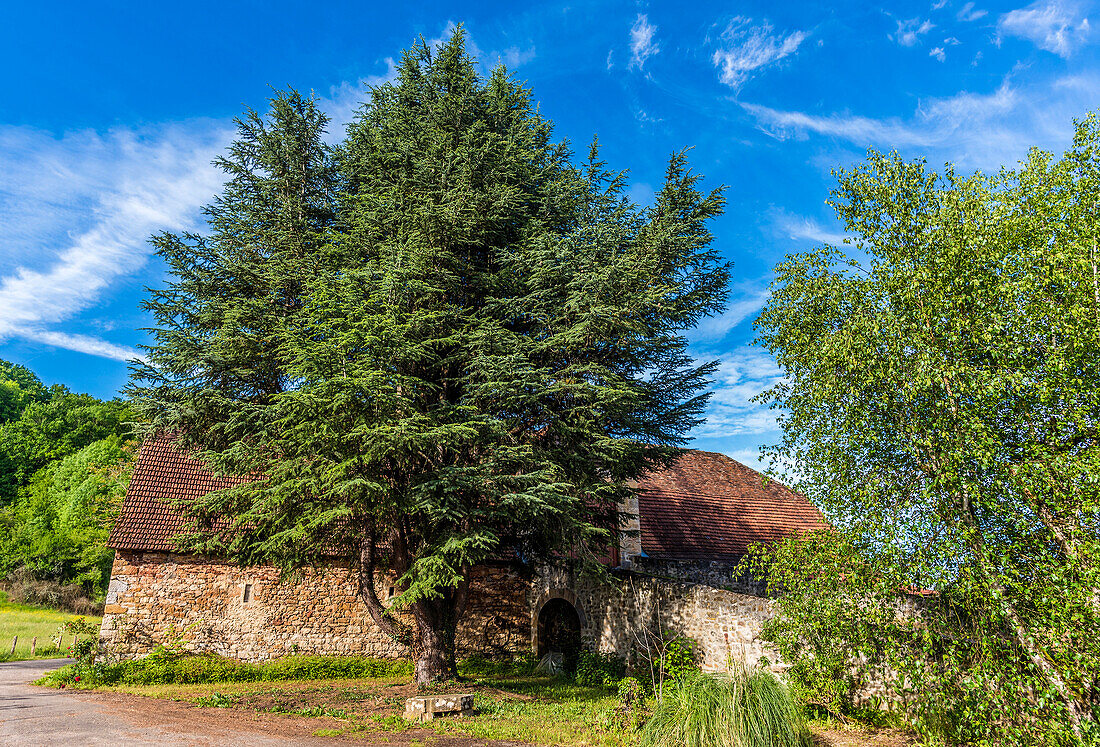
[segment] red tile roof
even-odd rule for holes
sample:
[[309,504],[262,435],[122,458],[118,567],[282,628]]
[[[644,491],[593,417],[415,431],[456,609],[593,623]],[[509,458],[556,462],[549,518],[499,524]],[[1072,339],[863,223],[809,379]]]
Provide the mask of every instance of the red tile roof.
[[[646,476],[638,481],[642,550],[653,558],[728,559],[742,555],[750,542],[770,542],[800,531],[825,527],[821,515],[807,500],[775,481],[765,484],[762,475],[724,455],[687,449],[669,469]],[[167,439],[148,440],[141,448],[119,518],[110,534],[109,546],[118,549],[167,551],[175,549],[170,539],[182,530],[182,520],[173,503],[198,498],[210,492],[243,483],[247,478],[214,476],[198,460],[180,451]]]
[[182,519],[173,504],[178,500],[194,500],[211,492],[247,482],[247,477],[216,477],[198,460],[182,452],[168,439],[151,439],[142,444],[119,517],[112,530],[108,543],[111,548],[154,551],[167,551],[176,549],[170,540],[183,529]]
[[800,532],[826,528],[824,517],[807,499],[781,484],[722,454],[687,449],[669,469],[648,475],[638,482],[642,551],[652,558],[730,560],[743,555],[752,542],[769,543]]

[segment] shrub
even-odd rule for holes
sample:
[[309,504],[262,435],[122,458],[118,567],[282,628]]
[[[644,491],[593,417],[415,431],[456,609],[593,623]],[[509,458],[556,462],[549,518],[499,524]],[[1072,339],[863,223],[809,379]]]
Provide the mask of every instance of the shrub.
[[633,677],[625,677],[619,683],[617,688],[619,701],[618,714],[622,727],[627,730],[636,732],[643,726],[648,716],[646,691],[641,682]]
[[232,659],[211,655],[182,656],[164,667],[165,676],[173,683],[184,684],[196,684],[216,682],[256,681],[260,675],[258,666]]
[[577,657],[577,662],[574,674],[574,680],[578,685],[594,687],[615,687],[624,674],[626,669],[624,660],[613,653],[605,653],[582,650]]
[[405,676],[412,673],[412,663],[406,660],[387,660],[356,657],[292,656],[257,665],[211,654],[180,654],[164,647],[160,647],[143,659],[122,661],[114,664],[97,664],[89,671],[71,664],[45,676],[39,683],[54,686],[76,683],[75,676],[81,676],[84,683],[145,685],[164,684],[195,684],[229,682],[371,678]]
[[458,663],[459,673],[465,675],[503,677],[526,676],[534,673],[538,664],[538,659],[528,652],[509,659],[492,659],[483,655],[476,654]]
[[7,594],[8,601],[15,603],[43,607],[71,612],[78,615],[101,615],[103,605],[88,598],[82,585],[74,583],[65,584],[50,580],[36,579],[28,568],[19,568],[11,574],[10,585]]
[[259,665],[262,680],[374,678],[404,676],[412,673],[412,663],[406,660],[391,660],[355,657],[307,656],[289,656]]
[[641,742],[644,747],[800,747],[809,743],[800,707],[784,684],[774,674],[762,669],[750,669],[739,665],[726,675],[714,676],[695,671],[668,683],[663,696],[642,731]]
[[698,662],[698,645],[691,637],[679,636],[666,643],[660,663],[663,670],[665,680],[674,680],[681,679],[701,670]]

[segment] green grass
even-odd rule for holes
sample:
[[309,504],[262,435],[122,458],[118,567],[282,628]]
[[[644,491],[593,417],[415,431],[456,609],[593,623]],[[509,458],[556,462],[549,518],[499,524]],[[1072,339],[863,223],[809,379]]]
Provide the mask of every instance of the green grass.
[[[333,719],[332,727],[322,729],[323,735],[370,739],[415,728],[426,732],[425,744],[432,744],[431,734],[474,737],[493,740],[516,740],[538,744],[613,747],[634,744],[634,736],[614,729],[614,715],[619,699],[609,688],[580,686],[542,675],[499,674],[467,675],[467,681],[444,688],[448,692],[467,690],[474,692],[478,715],[471,718],[445,719],[414,725],[401,718],[404,700],[410,692],[411,677],[407,672],[380,677],[348,679],[305,679],[273,681],[238,681],[139,684],[123,682],[100,686],[95,689],[182,701],[204,708],[244,708],[291,715]],[[82,688],[91,686],[83,681],[68,686]],[[61,679],[71,680],[66,671]]]
[[597,745],[604,747],[636,744],[636,735],[619,729],[615,717],[619,704],[618,698],[603,687],[566,686],[541,678],[531,678],[527,682],[499,683],[505,691],[534,696],[530,701],[481,693],[475,694],[475,705],[480,715],[467,719],[445,719],[429,722],[425,726],[440,734],[473,736],[481,739],[531,742],[546,745]]
[[[66,612],[8,602],[5,594],[0,597],[0,661],[23,660],[34,658],[54,658],[67,655],[65,651],[57,651],[50,638],[55,635],[59,626],[77,616]],[[31,643],[37,636],[37,648],[35,657],[31,657]],[[15,652],[11,656],[13,636],[18,636]],[[88,617],[87,619],[98,626],[102,618]],[[71,636],[66,636],[63,648],[67,649],[71,641]]]
[[[464,681],[439,687],[439,692],[472,692],[475,697],[476,716],[413,724],[402,719],[405,698],[416,692],[406,667],[399,662],[387,662],[385,674],[365,677],[352,675],[358,668],[378,669],[377,661],[364,659],[358,667],[341,657],[293,657],[268,664],[267,677],[245,680],[236,666],[223,670],[212,657],[196,656],[180,671],[227,678],[216,681],[137,682],[121,680],[109,685],[73,681],[74,665],[62,668],[39,683],[58,681],[76,688],[90,688],[186,702],[201,708],[237,709],[329,720],[314,734],[376,742],[403,731],[428,746],[441,736],[458,736],[572,747],[638,747],[642,744],[750,747],[757,745],[804,745],[808,736],[792,701],[780,683],[768,673],[745,671],[742,677],[714,677],[699,675],[681,688],[670,685],[665,708],[650,702],[656,720],[668,726],[689,724],[690,729],[661,729],[664,739],[625,720],[620,699],[611,687],[581,685],[531,672],[525,663],[459,665]],[[857,739],[849,744],[878,744]],[[264,668],[251,665],[249,671],[264,672]],[[746,737],[728,739],[738,732]]]
[[763,669],[750,669],[744,666],[735,668],[727,674],[714,676],[697,672],[665,685],[663,699],[654,709],[641,734],[641,742],[646,747],[806,747],[810,742],[801,709],[789,691],[775,675]]

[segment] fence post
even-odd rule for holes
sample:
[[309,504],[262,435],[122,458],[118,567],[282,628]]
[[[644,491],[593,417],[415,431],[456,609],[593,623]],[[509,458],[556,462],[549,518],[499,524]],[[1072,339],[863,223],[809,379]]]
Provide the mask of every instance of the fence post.
[[31,651],[31,655],[32,657],[36,655],[37,636],[36,636],[32,638]]
[[13,635],[13,639],[10,652],[11,655],[14,655],[18,639],[18,635],[14,636]]

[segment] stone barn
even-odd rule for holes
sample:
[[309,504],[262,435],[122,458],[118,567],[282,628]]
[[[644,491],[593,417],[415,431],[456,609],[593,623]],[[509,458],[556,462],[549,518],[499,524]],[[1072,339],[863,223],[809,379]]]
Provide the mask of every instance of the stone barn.
[[[617,553],[613,553],[611,584],[577,579],[565,568],[528,568],[503,562],[474,569],[467,614],[459,630],[459,655],[531,652],[540,655],[578,645],[628,656],[635,647],[640,626],[660,627],[666,634],[683,634],[698,640],[706,669],[723,668],[729,657],[752,664],[767,652],[756,636],[771,607],[757,583],[734,578],[733,570],[751,542],[770,542],[798,532],[824,527],[822,516],[803,497],[725,455],[686,449],[670,469],[648,475],[637,484],[637,498],[623,509],[629,520]],[[273,567],[240,567],[223,559],[180,554],[171,543],[182,522],[172,505],[233,484],[234,479],[215,476],[167,440],[151,440],[141,448],[120,515],[108,543],[116,551],[101,634],[126,655],[137,656],[172,638],[189,647],[255,662],[296,653],[398,657],[409,652],[377,629],[356,594],[356,581],[341,562],[283,580]],[[396,595],[394,580],[378,574],[375,583],[382,600]]]

